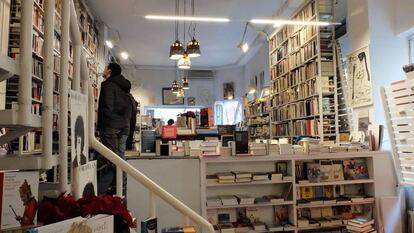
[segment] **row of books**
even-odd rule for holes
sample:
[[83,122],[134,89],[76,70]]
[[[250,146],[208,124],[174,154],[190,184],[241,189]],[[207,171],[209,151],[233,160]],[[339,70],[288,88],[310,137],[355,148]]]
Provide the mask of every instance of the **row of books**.
[[273,122],[280,122],[303,117],[310,116],[314,116],[319,114],[319,99],[315,97],[314,98],[298,102],[293,103],[288,105],[285,105],[279,108],[274,108],[272,118]]
[[251,127],[249,129],[249,137],[252,138],[269,138],[270,136],[270,126],[268,125],[261,125],[263,126]]
[[32,44],[32,48],[35,53],[41,56],[42,54],[44,41],[43,37],[36,32],[33,33]]
[[270,110],[270,101],[266,100],[266,101],[257,102],[249,104],[246,109],[247,111],[247,117],[252,116],[254,116],[260,114],[267,114]]
[[369,203],[374,202],[374,198],[369,196],[354,196],[350,195],[352,196],[342,196],[335,198],[328,198],[326,197],[322,198],[306,199],[302,199],[297,201],[297,205],[303,207],[315,205],[322,205],[343,204],[349,204],[354,203],[352,204],[363,203]]
[[295,164],[295,171],[297,179],[299,183],[304,183],[311,182],[309,183],[330,182],[335,181],[350,180],[369,179],[369,173],[367,165],[366,160],[362,158],[357,159],[335,160],[322,160],[314,162],[309,162],[303,163],[299,162]]
[[252,197],[248,195],[243,194],[229,195],[223,195],[208,197],[206,205],[209,207],[232,206],[242,205],[265,204],[275,204],[282,203],[288,200],[292,187],[292,185],[290,185],[283,191],[282,195],[266,195],[258,197]]
[[256,125],[269,124],[270,120],[270,116],[257,116],[259,117],[250,118],[247,120],[247,124],[251,126],[254,125]]
[[19,139],[14,140],[9,144],[10,146],[10,153],[17,153],[22,149],[23,152],[31,152],[36,151],[41,149],[42,141],[42,136],[41,132],[35,131],[26,134],[22,136],[22,143],[20,146]]
[[[208,184],[225,183],[241,183],[246,182],[269,181],[273,181],[292,180],[292,177],[287,175],[287,171],[280,171],[283,173],[271,172],[223,172],[217,173],[213,175],[208,175],[206,178]],[[286,168],[287,170],[287,166],[286,164]]]
[[36,82],[32,82],[32,98],[36,100],[41,101],[42,99],[42,85]]
[[277,223],[271,223],[255,222],[251,224],[241,223],[236,222],[232,223],[227,223],[214,225],[215,233],[246,233],[254,231],[267,231],[271,232],[280,231],[294,231],[295,229],[294,225],[288,224],[284,224],[284,225]]

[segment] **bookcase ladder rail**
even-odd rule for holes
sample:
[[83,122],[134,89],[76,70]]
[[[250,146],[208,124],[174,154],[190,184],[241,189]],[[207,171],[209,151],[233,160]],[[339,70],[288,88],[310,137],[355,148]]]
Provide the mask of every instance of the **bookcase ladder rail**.
[[[89,106],[88,111],[89,109],[88,119],[89,117],[89,138],[90,146],[107,159],[113,163],[116,167],[121,169],[134,179],[152,192],[184,215],[188,217],[202,228],[203,232],[214,233],[214,228],[210,223],[197,213],[161,187],[142,173],[109,149],[106,147],[95,138],[94,132],[94,99],[91,90],[88,95]],[[92,86],[89,87],[92,91]]]

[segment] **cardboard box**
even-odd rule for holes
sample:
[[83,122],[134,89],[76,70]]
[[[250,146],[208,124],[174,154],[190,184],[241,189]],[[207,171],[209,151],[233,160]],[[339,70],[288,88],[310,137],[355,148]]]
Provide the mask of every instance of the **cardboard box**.
[[32,225],[37,223],[36,214],[37,216],[37,211],[39,183],[39,171],[22,172],[16,171],[18,172],[0,172],[0,204],[1,208],[0,225],[0,229],[2,230]]

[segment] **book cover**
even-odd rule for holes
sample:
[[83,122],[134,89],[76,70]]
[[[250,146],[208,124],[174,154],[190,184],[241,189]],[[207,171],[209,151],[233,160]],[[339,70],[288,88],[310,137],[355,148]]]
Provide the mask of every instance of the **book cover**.
[[312,187],[300,187],[300,195],[301,199],[313,199],[314,197],[314,195]]
[[249,220],[250,223],[256,222],[260,221],[260,217],[262,217],[260,215],[259,208],[255,207],[247,207],[246,210],[246,216]]
[[367,165],[364,159],[352,159],[350,160],[345,160],[343,161],[344,173],[345,180],[367,179],[369,178]]
[[296,180],[300,181],[302,180],[306,180],[306,176],[305,165],[303,161],[299,161],[295,163],[295,168]]
[[249,150],[248,145],[248,131],[236,131],[234,132],[235,148],[235,154],[248,154]]
[[81,198],[90,195],[96,195],[97,193],[97,162],[95,159],[94,161],[90,161],[83,165],[74,168],[73,173],[73,178],[74,182],[72,184],[73,193],[76,199],[77,198]]
[[328,199],[333,199],[334,197],[334,187],[332,186],[323,186],[324,193],[324,197]]
[[320,182],[327,182],[334,181],[334,176],[332,160],[321,160],[320,163]]
[[282,174],[282,176],[288,176],[288,169],[287,162],[277,162],[276,165],[276,173]]
[[342,162],[341,160],[334,160],[333,162],[332,160],[333,176],[334,181],[340,181],[344,180],[344,174]]
[[227,209],[218,209],[217,212],[217,216],[218,222],[219,224],[235,222],[237,218],[237,212],[235,208],[231,208]]
[[23,226],[27,226],[36,224],[36,219],[38,203],[39,177],[39,171],[31,171],[29,172],[0,172],[0,204],[1,208],[0,223],[0,230],[8,229]]
[[141,221],[141,233],[157,233],[157,218],[155,217],[150,217],[143,221]]
[[274,207],[275,219],[275,223],[282,224],[284,224],[288,223],[289,219],[289,215],[288,206],[284,205],[282,206],[276,206]]
[[309,182],[314,183],[319,183],[320,181],[320,164],[318,163],[308,163],[306,164],[307,172],[307,177],[309,181]]

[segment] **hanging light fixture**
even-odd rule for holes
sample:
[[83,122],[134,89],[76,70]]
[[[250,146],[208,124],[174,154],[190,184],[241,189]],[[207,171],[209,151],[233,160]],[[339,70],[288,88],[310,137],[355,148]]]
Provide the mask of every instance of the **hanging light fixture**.
[[178,99],[179,98],[181,98],[185,96],[185,92],[183,88],[181,87],[180,86],[177,94]]
[[172,83],[172,89],[171,87],[172,93],[177,94],[179,91],[179,86],[177,81],[175,79]]
[[[178,68],[183,69],[190,69],[191,67],[191,61],[187,51],[184,51],[183,57],[179,59],[177,64]],[[185,41],[185,37],[186,33],[185,34],[186,28],[186,24],[184,21],[183,26],[183,41]],[[186,0],[184,0],[184,17],[186,13],[186,9],[185,6]]]
[[189,83],[186,76],[184,76],[182,80],[182,89],[187,90],[189,89]]
[[[184,50],[183,46],[179,40],[178,37],[178,22],[176,19],[175,24],[175,42],[171,45],[170,50],[170,54],[169,58],[173,60],[177,60],[183,57]],[[179,12],[179,0],[176,0],[176,4],[175,15],[178,16]]]
[[[195,38],[195,34],[196,24],[193,22],[190,23],[193,24],[194,24],[193,29],[193,33],[192,38],[187,44],[187,48],[188,56],[191,58],[199,57],[201,55],[200,48],[200,43]],[[192,17],[194,17],[195,8],[194,5],[194,0],[191,0],[191,3]]]

